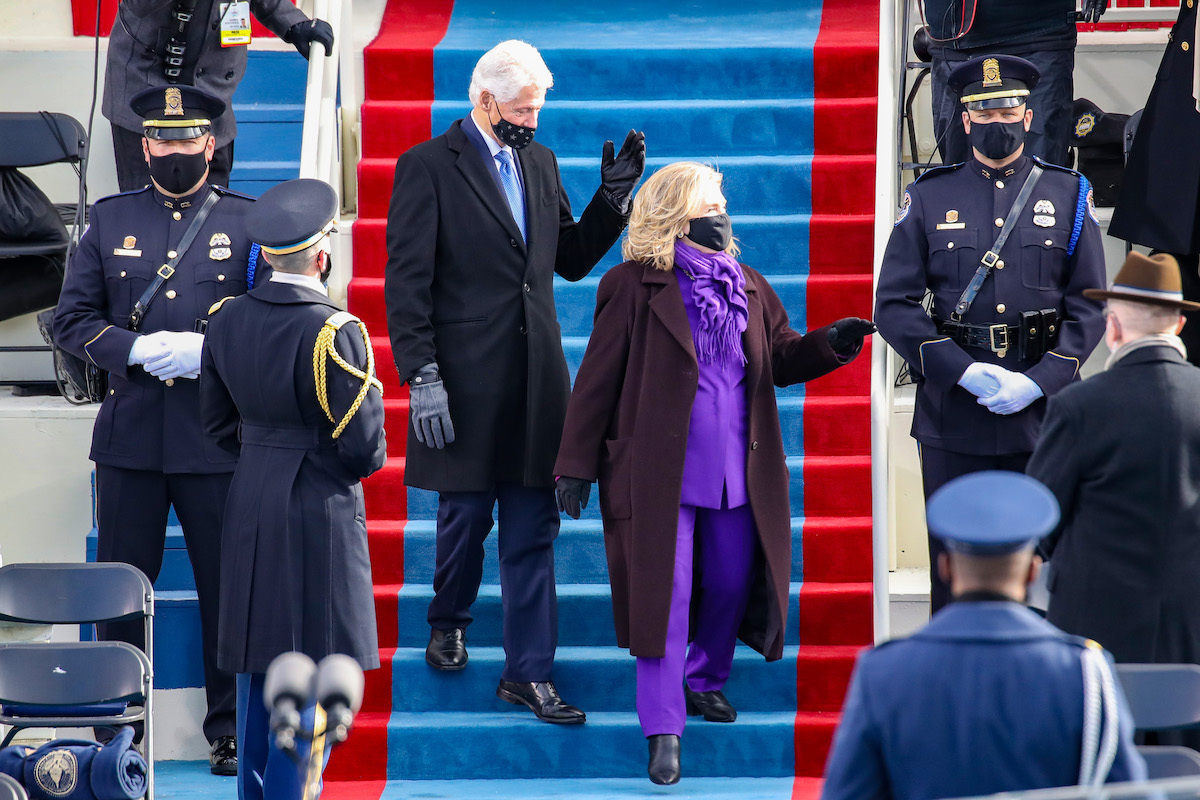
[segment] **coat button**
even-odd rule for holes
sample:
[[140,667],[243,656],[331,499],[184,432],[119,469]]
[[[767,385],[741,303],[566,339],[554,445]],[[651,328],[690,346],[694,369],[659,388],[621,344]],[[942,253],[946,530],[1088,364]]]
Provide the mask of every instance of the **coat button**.
[[527,293],[531,292],[531,286],[527,283],[526,282],[523,286],[524,291]]
[[167,254],[168,258],[171,259],[176,258],[177,254],[177,252],[173,250],[169,250]]
[[525,335],[527,332],[526,326],[522,325],[519,330],[522,335]]
[[176,291],[172,289],[167,291],[166,294],[167,299],[175,299],[177,295]]
[[218,274],[217,279],[220,283],[224,281],[226,276],[223,274]]
[[1005,184],[1002,180],[997,180],[995,183],[996,188],[1001,189],[1003,189]]
[[947,245],[947,249],[953,249],[955,245],[954,242],[949,242]]
[[172,215],[173,219],[177,221],[181,220],[182,216],[180,212],[179,211],[175,211]]
[[996,309],[997,313],[1001,313],[1001,314],[1005,312],[1006,308],[1005,304],[1001,303],[996,306]]
[[1004,269],[1005,264],[1002,260],[998,260],[995,265],[996,269],[1000,270]]
[[111,389],[111,387],[109,391],[110,396],[113,395],[115,395],[115,389]]
[[510,243],[511,247],[516,248],[518,247],[518,242],[514,239],[510,239]]
[[757,450],[758,446],[758,442],[754,440],[751,444],[751,450]]
[[174,379],[168,379],[165,381],[165,385],[169,387],[173,387],[174,383]]
[[123,270],[120,273],[120,277],[124,278],[125,277],[127,276],[127,272]]
[[1043,242],[1047,247],[1052,246],[1053,243],[1051,239],[1047,239]]
[[1004,222],[1003,218],[996,218],[995,222],[995,226],[998,227],[1002,227]]
[[1189,43],[1185,41],[1181,43],[1181,49],[1185,52],[1189,50]]

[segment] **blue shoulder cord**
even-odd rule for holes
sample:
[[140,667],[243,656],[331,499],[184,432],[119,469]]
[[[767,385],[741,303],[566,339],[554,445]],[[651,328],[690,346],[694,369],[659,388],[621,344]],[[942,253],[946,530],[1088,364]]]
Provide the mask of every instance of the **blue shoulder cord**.
[[1090,189],[1090,185],[1084,175],[1079,175],[1079,191],[1072,233],[1068,244],[1067,253],[1068,259],[1072,255],[1081,232],[1087,204],[1087,195]]
[[[247,289],[254,289],[257,262],[261,246],[257,243],[252,243],[248,258],[247,269]],[[1080,223],[1077,221],[1077,228]]]

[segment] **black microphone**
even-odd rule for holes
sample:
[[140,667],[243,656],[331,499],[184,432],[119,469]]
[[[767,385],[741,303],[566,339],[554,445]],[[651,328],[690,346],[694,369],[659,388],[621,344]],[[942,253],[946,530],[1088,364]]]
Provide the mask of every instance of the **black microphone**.
[[264,687],[264,702],[270,713],[270,726],[276,737],[276,744],[286,752],[295,752],[297,731],[301,728],[301,711],[311,702],[314,679],[317,669],[311,658],[299,652],[288,652],[277,656],[268,667]]
[[331,733],[335,743],[345,742],[354,717],[362,705],[365,678],[361,666],[352,658],[343,654],[331,654],[322,659],[318,668],[316,680],[316,699],[326,713],[326,730]]

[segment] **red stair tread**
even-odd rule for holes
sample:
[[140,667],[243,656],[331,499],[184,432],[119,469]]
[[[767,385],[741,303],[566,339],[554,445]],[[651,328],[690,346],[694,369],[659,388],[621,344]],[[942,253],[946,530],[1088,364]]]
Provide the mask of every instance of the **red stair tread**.
[[804,447],[806,456],[844,456],[870,454],[870,399],[866,396],[817,396],[806,398],[803,413],[804,435]]
[[823,213],[817,208],[810,218],[809,235],[810,275],[835,274],[872,274],[874,238],[874,215],[870,213],[852,214]]
[[812,192],[811,207],[815,213],[830,214],[863,214],[872,213],[874,208],[874,185],[876,160],[874,155],[815,155],[812,164]]
[[323,778],[328,782],[347,781],[361,782],[370,781],[387,781],[387,749],[389,712],[361,711],[355,718],[351,735],[347,743],[334,749]]
[[805,581],[801,588],[799,600],[799,622],[800,640],[802,648],[807,645],[862,645],[872,642],[874,633],[872,594],[872,584],[868,582],[856,583],[830,583]]
[[866,97],[818,97],[814,104],[814,152],[819,155],[854,154],[874,154],[876,147],[876,130],[877,100],[873,93]]
[[805,646],[800,648],[797,663],[797,709],[807,712],[837,712],[841,710],[852,671],[858,655],[866,646]]
[[840,517],[806,517],[803,524],[803,563],[806,582],[829,583],[862,583],[872,581],[872,516]]
[[795,752],[795,772],[796,776],[813,777],[822,776],[835,730],[841,715],[836,712],[797,712],[794,732]]

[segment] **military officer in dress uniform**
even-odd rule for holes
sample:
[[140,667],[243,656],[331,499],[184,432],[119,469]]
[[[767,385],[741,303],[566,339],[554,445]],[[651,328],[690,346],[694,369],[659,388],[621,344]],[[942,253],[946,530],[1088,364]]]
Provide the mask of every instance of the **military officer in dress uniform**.
[[[1080,366],[1098,342],[1104,328],[1100,303],[1083,297],[1084,289],[1104,287],[1105,275],[1101,237],[1088,182],[1080,173],[1023,156],[1023,140],[1033,117],[1024,100],[1039,77],[1037,67],[1022,58],[1001,55],[975,58],[954,69],[949,78],[968,110],[961,117],[974,154],[968,162],[927,171],[908,188],[885,254],[877,287],[875,321],[882,336],[907,361],[918,385],[912,432],[920,447],[925,497],[955,476],[986,469],[1022,471],[1034,446],[1048,397],[1078,378]],[[948,589],[935,572],[940,543],[930,536],[931,606],[935,612],[949,601]],[[923,303],[927,291],[933,295],[929,312]]]
[[[131,105],[143,120],[143,146],[153,183],[149,187],[96,201],[89,226],[69,267],[53,324],[63,348],[109,372],[109,389],[97,415],[90,456],[96,464],[97,560],[126,562],[140,568],[153,582],[160,572],[169,507],[173,505],[181,524],[193,570],[200,608],[207,707],[203,730],[211,745],[210,766],[214,774],[233,775],[237,769],[234,678],[216,668],[221,521],[235,459],[202,431],[198,379],[208,308],[222,296],[242,294],[254,280],[256,265],[242,219],[254,199],[208,183],[208,165],[213,155],[212,120],[224,112],[224,102],[191,86],[162,86],[135,95]],[[110,625],[104,636],[141,644],[141,624]]]
[[[951,586],[956,602],[909,639],[893,640],[863,653],[858,660],[826,768],[822,800],[875,798],[916,799],[972,796],[1053,787],[1146,779],[1146,767],[1132,740],[1133,723],[1108,657],[1095,642],[1063,633],[1023,605],[1026,589],[1041,566],[1033,551],[1037,539],[1056,527],[1060,511],[1053,494],[1035,479],[1014,472],[986,471],[958,477],[933,494],[927,505],[927,525],[947,545],[936,566]],[[1098,745],[1116,731],[1116,748]]]
[[[386,459],[381,386],[374,374],[374,358],[365,325],[330,301],[322,281],[327,276],[329,237],[337,210],[337,196],[327,183],[304,178],[270,188],[246,214],[247,232],[259,243],[275,271],[245,296],[226,299],[213,308],[204,351],[201,392],[205,429],[229,453],[240,454],[225,513],[219,644],[219,666],[237,674],[240,749],[239,800],[299,800],[304,794],[306,744],[296,760],[275,747],[263,698],[265,674],[274,657],[297,650],[316,660],[335,652],[349,655],[366,670],[380,666],[361,480],[382,467]],[[306,730],[323,729],[322,711],[309,708]],[[311,755],[319,767],[321,750]]]

